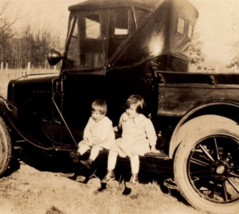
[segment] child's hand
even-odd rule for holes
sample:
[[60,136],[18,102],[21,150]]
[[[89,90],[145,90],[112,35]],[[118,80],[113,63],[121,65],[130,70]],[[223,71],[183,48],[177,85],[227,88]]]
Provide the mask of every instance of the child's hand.
[[118,126],[116,126],[113,128],[114,132],[118,132]]
[[87,140],[93,145],[100,144],[102,141],[97,137],[91,137]]
[[153,153],[162,153],[158,150],[156,150],[155,146],[151,146],[150,152],[151,151]]

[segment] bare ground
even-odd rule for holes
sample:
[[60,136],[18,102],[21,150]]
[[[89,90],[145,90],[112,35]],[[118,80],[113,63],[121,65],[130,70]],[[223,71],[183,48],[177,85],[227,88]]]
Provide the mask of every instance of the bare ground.
[[[35,149],[26,150],[18,149],[14,153],[10,166],[5,175],[0,180],[0,214],[59,214],[89,214],[103,214],[107,213],[112,214],[128,213],[167,214],[201,214],[202,212],[196,210],[188,204],[176,190],[171,190],[163,185],[163,180],[160,176],[152,175],[145,170],[141,171],[140,178],[140,184],[134,187],[130,187],[123,182],[130,177],[129,166],[122,164],[117,168],[117,173],[116,180],[109,183],[106,187],[101,185],[100,180],[105,173],[105,164],[94,167],[93,171],[87,171],[84,167],[77,165],[72,165],[65,155],[51,156],[47,155]],[[77,168],[81,179],[87,179],[83,182],[78,182],[75,180],[64,177],[61,172],[74,172]]]

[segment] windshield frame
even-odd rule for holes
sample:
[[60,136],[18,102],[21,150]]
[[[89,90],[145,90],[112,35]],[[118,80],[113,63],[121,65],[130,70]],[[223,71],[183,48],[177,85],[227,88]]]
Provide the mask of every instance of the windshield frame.
[[[107,53],[108,45],[107,41],[108,35],[108,10],[95,10],[93,11],[82,11],[80,14],[79,11],[75,11],[70,13],[68,24],[67,38],[66,38],[63,68],[65,70],[73,70],[71,71],[78,70],[80,71],[85,70],[96,70],[101,69],[106,67],[107,63]],[[78,32],[77,35],[77,42],[79,46],[75,50],[79,49],[78,50],[79,55],[80,55],[80,48],[82,48],[83,47],[85,42],[91,43],[102,43],[101,46],[103,46],[99,49],[102,50],[103,58],[103,62],[101,58],[101,65],[97,66],[88,66],[82,61],[81,60],[80,56],[79,56],[79,60],[73,60],[69,57],[69,53],[72,39],[75,31],[76,27]],[[81,24],[80,22],[88,16],[89,17],[96,14],[100,16],[99,17],[100,29],[99,28],[100,36],[97,38],[91,38],[83,37],[85,38],[80,38],[80,34],[81,32],[81,37],[87,33],[84,31],[80,32]],[[102,34],[102,25],[104,27],[104,31]],[[84,49],[81,53],[84,54],[86,53]],[[105,32],[106,30],[107,32],[106,36],[104,36]]]

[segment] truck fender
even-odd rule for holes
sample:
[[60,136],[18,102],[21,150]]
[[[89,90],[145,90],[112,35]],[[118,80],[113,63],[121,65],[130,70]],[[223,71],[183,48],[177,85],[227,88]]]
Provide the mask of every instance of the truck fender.
[[239,107],[237,104],[229,103],[223,103],[217,102],[219,103],[214,103],[206,104],[192,110],[185,115],[180,121],[176,127],[171,138],[169,149],[169,156],[171,159],[174,155],[176,149],[180,143],[184,138],[192,133],[194,129],[196,129],[201,126],[207,125],[211,123],[222,123],[237,124],[237,122],[231,119],[224,116],[213,114],[202,115],[194,118],[186,122],[185,121],[192,115],[199,110],[213,105],[222,105],[222,104],[226,106],[236,107],[239,112]]
[[[18,117],[18,109],[16,105],[2,97],[0,97],[0,114],[3,119],[9,128],[11,128],[17,132],[23,139],[32,144],[40,148],[49,150],[53,149],[53,143],[45,136],[43,132],[35,131],[27,129],[27,127],[23,125],[23,123]],[[45,143],[43,145],[42,141],[43,142]]]

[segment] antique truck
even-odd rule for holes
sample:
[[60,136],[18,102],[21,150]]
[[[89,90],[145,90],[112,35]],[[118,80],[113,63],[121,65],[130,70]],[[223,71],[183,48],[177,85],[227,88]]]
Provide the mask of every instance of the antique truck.
[[[4,173],[9,163],[14,142],[21,139],[46,151],[63,151],[67,152],[76,151],[78,142],[82,139],[83,129],[90,115],[89,107],[92,101],[99,98],[105,99],[108,105],[108,116],[116,126],[120,115],[124,110],[124,102],[131,94],[140,94],[145,98],[147,105],[146,115],[150,115],[158,135],[158,144],[168,145],[168,149],[163,150],[168,160],[172,160],[174,177],[177,186],[181,193],[192,206],[210,213],[234,213],[239,210],[239,125],[239,74],[218,74],[188,73],[190,61],[189,49],[198,15],[196,8],[186,0],[95,0],[80,3],[69,7],[70,14],[64,54],[52,49],[47,57],[50,65],[55,65],[61,61],[60,74],[29,75],[10,81],[8,85],[7,99],[1,96],[0,103],[0,174]],[[148,153],[147,157],[160,158]]]

